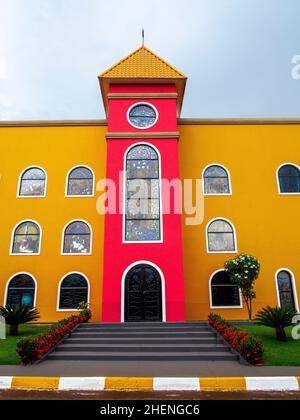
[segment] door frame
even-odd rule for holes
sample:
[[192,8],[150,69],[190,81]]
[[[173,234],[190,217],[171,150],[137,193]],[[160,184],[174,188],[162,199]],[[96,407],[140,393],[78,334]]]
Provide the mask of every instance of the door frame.
[[161,269],[155,264],[149,261],[136,261],[128,267],[127,268],[124,272],[122,277],[121,286],[121,323],[125,323],[125,300],[126,296],[125,292],[126,286],[126,282],[127,274],[134,268],[140,265],[147,265],[154,268],[159,274],[161,279],[161,285],[162,291],[161,295],[162,299],[162,322],[166,322],[166,298],[165,279],[164,275]]

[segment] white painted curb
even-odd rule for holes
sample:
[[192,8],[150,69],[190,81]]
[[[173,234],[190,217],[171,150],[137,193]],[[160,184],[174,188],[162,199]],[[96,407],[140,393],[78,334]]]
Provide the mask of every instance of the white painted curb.
[[294,377],[271,377],[273,378],[262,377],[248,378],[246,380],[246,386],[248,391],[299,391],[299,385],[298,380]]
[[80,390],[81,391],[85,390],[86,391],[104,391],[105,387],[105,379],[106,378],[102,377],[95,378],[60,378],[58,389],[62,391]]
[[154,378],[154,382],[153,389],[155,391],[190,391],[200,391],[200,382],[199,378]]
[[0,377],[0,389],[4,390],[9,389],[11,388],[11,384],[12,384],[13,377]]

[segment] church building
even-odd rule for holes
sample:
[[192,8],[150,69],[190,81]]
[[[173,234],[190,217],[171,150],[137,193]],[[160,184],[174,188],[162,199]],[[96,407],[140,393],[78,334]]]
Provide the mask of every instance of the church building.
[[266,305],[279,306],[293,305],[299,312],[300,271],[300,119],[202,119],[181,118],[181,112],[184,100],[187,77],[143,45],[99,76],[100,89],[106,114],[106,120],[38,121],[0,121],[0,191],[1,203],[0,280],[0,305],[23,303],[39,309],[42,322],[54,322],[78,311],[78,304],[83,301],[90,303],[94,322],[177,322],[206,320],[209,313],[215,312],[230,320],[247,319],[248,314],[238,287],[232,283],[224,269],[224,263],[244,252],[257,257],[261,264],[261,272],[255,287],[257,298],[254,303],[254,314]]

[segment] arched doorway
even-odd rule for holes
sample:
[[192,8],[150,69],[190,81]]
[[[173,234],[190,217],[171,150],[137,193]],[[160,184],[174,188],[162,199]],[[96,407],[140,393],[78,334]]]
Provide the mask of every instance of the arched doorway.
[[158,271],[152,266],[145,264],[139,264],[131,269],[126,275],[125,284],[125,322],[163,322],[162,297],[162,280]]

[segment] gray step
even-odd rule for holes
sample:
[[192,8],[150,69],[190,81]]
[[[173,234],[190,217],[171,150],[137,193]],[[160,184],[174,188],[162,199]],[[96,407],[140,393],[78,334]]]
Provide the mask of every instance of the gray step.
[[230,351],[230,349],[225,347],[222,345],[194,345],[192,346],[184,344],[176,345],[164,345],[142,344],[137,346],[135,345],[126,345],[120,344],[111,346],[107,345],[90,345],[86,346],[70,344],[64,344],[57,346],[55,351],[62,352],[78,352],[82,353],[86,352],[95,353],[99,353],[99,354],[112,352],[115,353],[131,352],[140,353],[147,353],[151,352],[158,353],[173,353],[184,352],[188,353],[195,352],[200,353],[204,352],[211,353],[216,353]]
[[142,327],[130,327],[132,328],[124,327],[116,327],[112,328],[108,327],[103,327],[99,328],[95,327],[93,328],[79,328],[78,331],[91,332],[156,332],[160,333],[169,332],[202,332],[209,331],[209,327],[146,327],[148,328]]
[[172,353],[160,353],[152,352],[143,354],[134,352],[130,353],[102,353],[101,355],[86,351],[85,353],[68,352],[64,353],[56,352],[51,353],[47,358],[49,360],[72,361],[237,361],[239,357],[229,352],[203,352],[199,353],[195,352],[186,353],[182,352]]
[[193,337],[198,338],[211,338],[217,335],[209,331],[205,332],[196,332],[192,331],[188,332],[166,332],[162,333],[154,332],[147,332],[143,331],[139,332],[110,332],[106,331],[96,332],[83,332],[79,330],[72,334],[72,337],[85,338],[135,338],[156,338],[158,339],[162,337],[172,338],[181,337],[185,337],[189,338]]
[[215,344],[217,340],[215,337],[209,338],[183,338],[179,337],[175,338],[167,338],[163,337],[155,338],[112,338],[108,339],[104,338],[77,338],[77,336],[72,336],[63,342],[65,343],[76,344],[88,345],[93,344],[106,344],[110,345],[119,344],[133,344],[137,345],[142,344],[159,344],[163,345],[167,344],[171,344],[175,345],[180,344],[194,345],[201,344]]
[[165,328],[172,327],[176,328],[179,327],[208,327],[208,323],[206,322],[150,322],[130,322],[128,323],[116,323],[110,324],[106,323],[82,324],[79,328],[118,328],[122,327],[125,328],[129,328],[140,327],[138,328],[157,327]]

